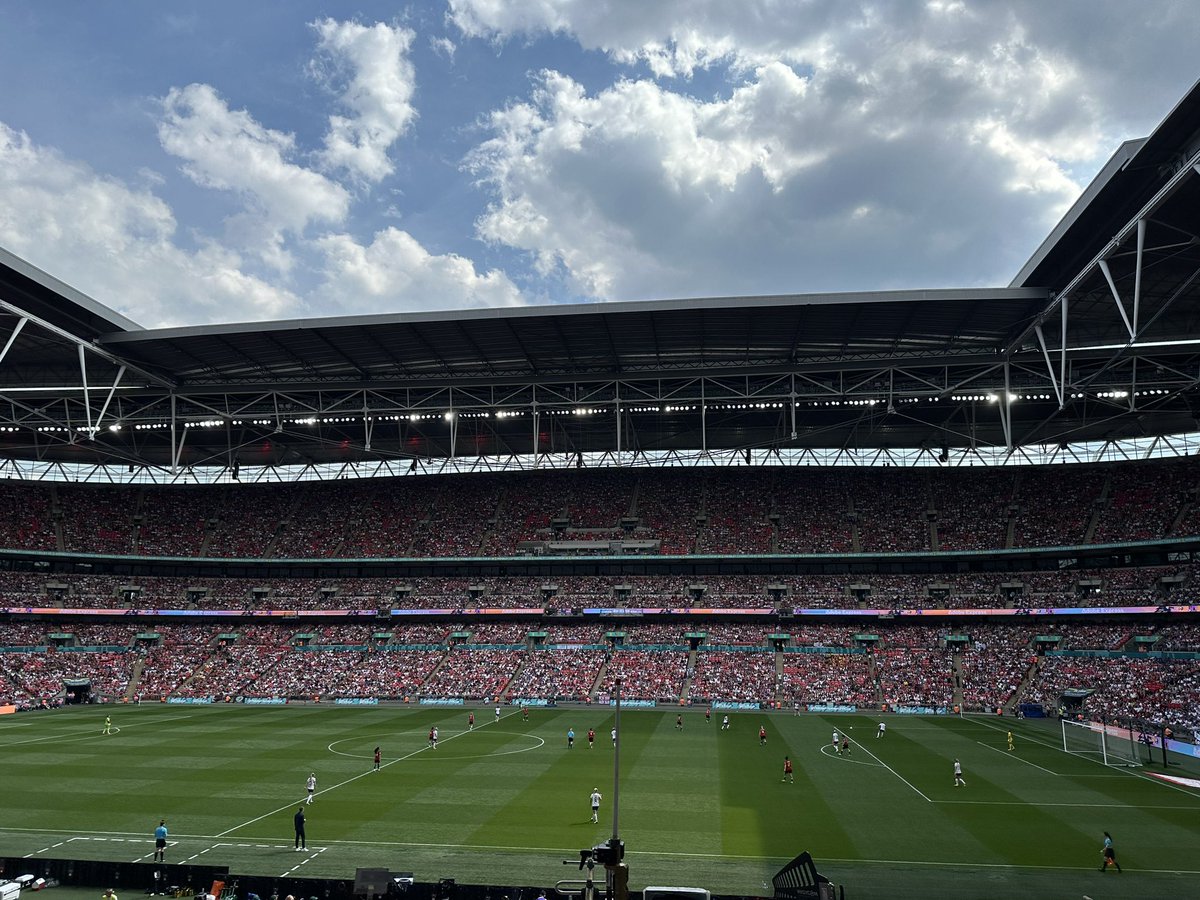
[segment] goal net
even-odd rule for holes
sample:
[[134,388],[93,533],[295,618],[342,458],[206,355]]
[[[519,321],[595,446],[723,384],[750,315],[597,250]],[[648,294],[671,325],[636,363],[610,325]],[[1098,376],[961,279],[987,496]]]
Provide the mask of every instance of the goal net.
[[1068,753],[1093,759],[1107,766],[1140,766],[1134,735],[1130,729],[1093,722],[1078,722],[1063,718],[1061,722],[1062,730],[1063,750]]

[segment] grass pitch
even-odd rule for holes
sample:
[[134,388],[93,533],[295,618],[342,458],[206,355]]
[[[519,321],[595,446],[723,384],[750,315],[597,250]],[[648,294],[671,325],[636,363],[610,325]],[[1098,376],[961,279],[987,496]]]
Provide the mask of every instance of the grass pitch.
[[[154,706],[69,709],[0,719],[0,752],[4,775],[0,845],[3,854],[150,861],[153,827],[165,816],[170,830],[168,861],[226,865],[241,873],[347,878],[361,865],[413,871],[421,882],[450,876],[463,883],[549,885],[579,873],[560,864],[612,835],[613,759],[611,708],[532,710],[528,723],[508,707],[497,723],[491,708],[476,710],[474,731],[464,709]],[[1062,753],[1049,724],[945,717],[890,717],[885,738],[875,738],[876,719],[862,716],[732,714],[730,731],[690,710],[677,731],[674,710],[622,712],[620,834],[626,841],[631,887],[685,883],[728,894],[768,894],[771,874],[805,848],[852,898],[921,896],[994,897],[1021,891],[1031,897],[1199,896],[1200,791]],[[292,817],[303,800],[309,771],[318,775],[316,800],[306,807],[308,851],[294,851]],[[1102,834],[1112,832],[1124,874],[1098,872]],[[850,757],[833,756],[828,745],[835,727],[854,741]],[[589,796],[594,787],[604,794],[599,824],[592,824]],[[785,753],[795,762],[795,784],[781,782]],[[953,787],[952,760],[961,759],[967,786]],[[371,772],[374,746],[382,747],[382,770]],[[439,749],[427,747],[428,730],[438,726]],[[1017,749],[1007,752],[1004,731],[1014,728]],[[116,734],[101,735],[105,715],[112,715]],[[576,731],[575,749],[567,750],[567,728]],[[589,726],[597,732],[593,750],[585,739]],[[766,746],[758,744],[760,723],[768,730]]]

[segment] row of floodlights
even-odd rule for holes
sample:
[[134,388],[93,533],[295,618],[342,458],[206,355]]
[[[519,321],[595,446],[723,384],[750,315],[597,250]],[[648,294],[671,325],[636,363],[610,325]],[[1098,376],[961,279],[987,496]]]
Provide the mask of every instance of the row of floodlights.
[[[950,400],[957,402],[998,402],[1000,395],[993,393],[984,394],[967,394],[951,395]],[[1047,401],[1053,398],[1051,394],[1022,394],[1008,393],[1009,403],[1021,400]],[[1107,390],[1095,393],[1095,397],[1101,399],[1124,399],[1130,397],[1130,392],[1125,390]],[[1166,389],[1148,389],[1133,391],[1133,396],[1161,396],[1171,393]],[[1076,400],[1085,399],[1087,395],[1081,392],[1076,392],[1068,395],[1069,399]]]
[[[499,410],[494,413],[482,411],[416,413],[365,417],[368,422],[442,420],[487,418],[506,419],[528,415],[524,410]],[[224,419],[187,420],[181,424],[189,428],[206,428],[243,425],[269,427],[278,424],[275,419]],[[359,416],[308,416],[280,420],[280,424],[312,426],[320,424],[350,424],[365,420]],[[693,412],[702,408],[697,404],[676,405],[638,405],[626,407],[626,413],[662,413]],[[761,410],[785,408],[788,404],[777,402],[704,404],[704,410]],[[879,398],[848,399],[807,401],[813,407],[874,406],[887,402]],[[553,408],[537,411],[549,415],[566,415],[579,416],[603,414],[609,410],[593,407],[577,407],[570,409]],[[994,393],[953,394],[948,398],[954,402],[998,402],[1001,395]],[[1051,394],[1024,394],[1008,393],[1008,402],[1052,400]],[[1099,391],[1095,396],[1101,399],[1125,399],[1131,392],[1123,390]],[[134,424],[134,430],[159,430],[171,427],[169,422]],[[1132,392],[1134,396],[1157,396],[1170,394],[1167,389],[1147,389]],[[73,429],[65,426],[41,426],[36,429],[40,433],[68,432]],[[903,404],[920,403],[923,398],[905,397],[892,402]],[[123,426],[116,421],[106,427],[111,432],[119,432]],[[17,426],[0,426],[0,432],[17,432]],[[1069,399],[1085,399],[1085,393],[1071,393]],[[927,402],[939,402],[940,397],[927,397]]]

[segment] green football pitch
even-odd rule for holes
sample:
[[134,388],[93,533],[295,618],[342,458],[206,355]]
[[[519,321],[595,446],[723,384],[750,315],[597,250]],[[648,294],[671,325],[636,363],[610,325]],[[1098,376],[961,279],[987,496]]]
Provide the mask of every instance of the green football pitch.
[[[612,834],[614,751],[611,708],[531,710],[529,722],[509,707],[498,722],[490,708],[477,710],[472,731],[464,708],[179,706],[85,707],[1,719],[0,855],[150,861],[153,827],[165,816],[170,830],[168,861],[224,865],[244,874],[346,878],[366,866],[413,871],[419,881],[550,886],[579,872],[561,863]],[[619,824],[633,888],[659,884],[700,886],[723,894],[767,894],[771,874],[804,849],[852,898],[925,896],[996,897],[1023,891],[1030,897],[1200,896],[1200,790],[1151,778],[1152,767],[1127,771],[1061,752],[1053,724],[950,717],[891,717],[885,738],[875,738],[876,720],[865,716],[732,714],[729,731],[692,709],[677,730],[675,711],[622,711]],[[308,849],[293,850],[293,818],[311,771],[318,777],[315,801],[306,806]],[[1103,830],[1112,833],[1124,873],[1098,872]],[[828,742],[835,727],[854,741],[849,756],[832,755]],[[594,787],[603,795],[599,824],[592,824],[589,796]],[[794,761],[795,783],[781,782],[785,753]],[[961,759],[967,785],[954,787],[952,761]],[[436,725],[441,746],[430,750],[426,733]],[[374,746],[382,747],[381,771],[371,772]],[[1004,730],[1014,729],[1017,749],[1007,752]],[[105,715],[111,713],[114,734],[101,735]],[[568,727],[576,731],[575,749],[566,748]]]

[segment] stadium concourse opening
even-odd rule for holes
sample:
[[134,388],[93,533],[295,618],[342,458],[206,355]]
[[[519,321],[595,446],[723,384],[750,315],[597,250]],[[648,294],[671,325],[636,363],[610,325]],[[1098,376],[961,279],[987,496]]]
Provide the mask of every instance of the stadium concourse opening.
[[1129,896],[1096,870],[1105,846],[1146,896],[1194,894],[1200,801],[1200,381],[1200,152],[1200,89],[1192,90],[1149,137],[1124,144],[1008,287],[674,300],[145,330],[6,252],[0,263],[0,712],[5,768],[4,871],[41,871],[63,881],[101,870],[113,887],[209,890],[219,881],[238,895],[352,896],[358,871],[388,872],[387,893],[530,898],[562,878],[561,858],[607,842],[608,776],[620,752],[620,817],[632,887],[690,884],[721,895],[759,896],[802,847],[852,896]]

